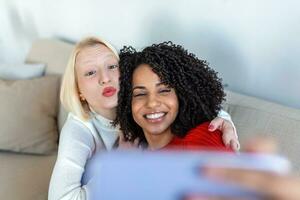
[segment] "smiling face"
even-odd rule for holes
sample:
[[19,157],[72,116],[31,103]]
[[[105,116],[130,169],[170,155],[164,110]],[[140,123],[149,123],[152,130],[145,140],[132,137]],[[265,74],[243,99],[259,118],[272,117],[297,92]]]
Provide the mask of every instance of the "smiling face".
[[143,64],[136,68],[133,74],[132,85],[132,112],[133,118],[138,125],[143,129],[145,136],[150,147],[152,146],[158,146],[153,144],[155,143],[159,143],[158,147],[159,146],[162,147],[169,143],[173,136],[171,132],[171,125],[176,118],[178,111],[178,100],[174,89],[162,83],[159,77],[154,73],[149,65]]
[[89,105],[93,110],[107,118],[112,119],[115,117],[115,109],[117,105],[117,94],[119,90],[119,69],[118,60],[112,51],[104,45],[100,44],[95,45],[86,47],[81,50],[78,54],[76,58],[76,63],[75,65],[77,82],[80,95],[86,100]]

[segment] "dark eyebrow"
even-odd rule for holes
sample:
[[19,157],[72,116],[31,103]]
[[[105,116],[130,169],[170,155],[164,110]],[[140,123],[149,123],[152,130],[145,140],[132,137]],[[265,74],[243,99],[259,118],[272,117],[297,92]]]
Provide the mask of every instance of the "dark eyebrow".
[[159,82],[161,83],[157,83],[156,86],[165,85],[167,85],[163,82]]

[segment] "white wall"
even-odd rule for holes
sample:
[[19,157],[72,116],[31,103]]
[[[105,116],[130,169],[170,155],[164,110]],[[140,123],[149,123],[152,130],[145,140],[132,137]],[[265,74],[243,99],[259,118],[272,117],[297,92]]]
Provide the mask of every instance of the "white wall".
[[83,0],[0,0],[0,62],[19,62],[23,61],[32,41],[37,38],[54,37],[75,41],[86,35],[93,34],[99,35],[109,40],[118,48],[129,44],[140,48],[155,42],[166,40],[171,40],[184,46],[189,49],[201,58],[207,59],[220,74],[229,89],[281,103],[293,107],[300,108],[300,11],[300,2],[296,0],[201,0],[188,0],[184,1],[166,0],[154,0],[150,1],[134,0],[121,1],[113,0],[107,1]]

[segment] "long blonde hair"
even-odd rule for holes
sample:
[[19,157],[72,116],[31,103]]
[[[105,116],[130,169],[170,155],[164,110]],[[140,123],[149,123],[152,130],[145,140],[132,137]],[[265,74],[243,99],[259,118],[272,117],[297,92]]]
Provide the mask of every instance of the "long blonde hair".
[[97,44],[103,44],[113,52],[119,61],[119,56],[115,48],[111,44],[104,40],[100,38],[96,37],[87,37],[78,42],[74,48],[69,59],[67,67],[66,67],[62,82],[60,94],[60,99],[62,104],[67,111],[71,112],[81,119],[85,121],[90,118],[88,105],[80,100],[78,85],[78,82],[76,76],[75,63],[76,65],[76,58],[79,53],[83,48],[93,46]]

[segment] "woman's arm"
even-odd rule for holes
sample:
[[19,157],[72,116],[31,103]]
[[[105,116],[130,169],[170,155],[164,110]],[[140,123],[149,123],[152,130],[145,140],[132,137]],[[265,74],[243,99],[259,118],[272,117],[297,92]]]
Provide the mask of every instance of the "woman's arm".
[[209,131],[213,132],[214,131],[218,129],[219,130],[222,132],[222,138],[223,142],[226,146],[230,146],[233,150],[238,151],[240,147],[240,143],[239,143],[237,134],[236,129],[233,123],[229,114],[223,110],[220,110],[217,117],[213,120],[211,122],[209,126]]
[[88,159],[92,156],[95,145],[92,134],[87,127],[86,127],[78,121],[72,118],[69,118],[63,128],[61,132],[57,159],[52,175],[49,188],[48,200],[86,200],[88,195],[88,185],[82,185],[81,180],[84,173],[86,163]]

